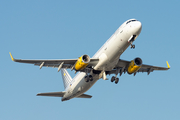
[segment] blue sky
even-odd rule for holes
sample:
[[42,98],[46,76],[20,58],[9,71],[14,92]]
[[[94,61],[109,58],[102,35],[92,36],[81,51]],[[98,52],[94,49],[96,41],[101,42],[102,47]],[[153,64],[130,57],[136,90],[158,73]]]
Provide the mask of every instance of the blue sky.
[[[180,0],[175,0],[171,1],[157,0],[146,1],[140,0],[136,1],[132,0],[114,1],[99,0],[83,1],[62,1],[56,0],[52,1],[40,0],[22,0],[13,1],[9,0],[0,2],[0,53],[1,57],[0,70],[0,119],[3,120],[42,120],[57,120],[61,119],[70,120],[74,119],[85,120],[100,119],[107,120],[111,119],[130,120],[180,120],[180,99],[179,60],[180,62],[179,47],[180,43],[178,38],[180,25],[179,8]],[[39,71],[39,67],[33,65],[16,63],[11,61],[9,54],[10,51],[15,58],[28,59],[67,59],[79,57],[85,53],[92,57],[95,53],[123,22],[131,18],[135,18],[142,22],[142,31],[140,35],[134,43],[137,47],[133,50],[128,48],[121,57],[122,59],[131,60],[139,56],[145,64],[155,65],[159,66],[166,67],[166,60],[170,62],[171,69],[167,71],[155,71],[148,76],[146,73],[140,73],[135,76],[124,74],[120,77],[120,82],[116,85],[108,81],[100,80],[86,93],[93,96],[92,99],[75,99],[65,102],[61,102],[61,98],[43,97],[37,97],[36,94],[40,92],[48,92],[63,91],[63,84],[61,74],[57,72],[57,69],[49,68],[43,68]],[[71,76],[74,77],[74,72],[70,72]]]

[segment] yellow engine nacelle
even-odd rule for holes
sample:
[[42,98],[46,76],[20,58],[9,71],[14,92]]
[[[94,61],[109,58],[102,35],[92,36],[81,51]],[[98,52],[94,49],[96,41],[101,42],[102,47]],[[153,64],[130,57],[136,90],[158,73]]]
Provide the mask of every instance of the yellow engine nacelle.
[[134,58],[136,59],[132,60],[128,67],[128,71],[127,69],[128,74],[131,74],[136,72],[141,68],[142,62],[141,58]]
[[88,55],[84,55],[80,57],[79,58],[75,64],[74,68],[75,66],[75,70],[80,71],[78,70],[82,70],[89,64],[90,60],[90,57]]

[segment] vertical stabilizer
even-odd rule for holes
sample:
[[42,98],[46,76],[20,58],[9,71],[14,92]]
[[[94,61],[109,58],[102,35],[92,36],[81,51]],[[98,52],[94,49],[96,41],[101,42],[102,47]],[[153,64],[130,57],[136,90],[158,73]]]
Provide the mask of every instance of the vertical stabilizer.
[[65,90],[66,88],[70,83],[72,80],[72,79],[67,70],[62,68],[61,71],[62,76],[64,85]]

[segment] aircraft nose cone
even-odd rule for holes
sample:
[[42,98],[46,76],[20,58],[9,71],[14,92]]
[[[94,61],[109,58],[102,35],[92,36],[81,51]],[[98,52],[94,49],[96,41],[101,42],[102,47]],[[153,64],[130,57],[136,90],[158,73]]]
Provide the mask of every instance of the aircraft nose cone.
[[137,21],[137,28],[141,29],[142,27],[142,26],[141,22]]
[[136,20],[135,27],[136,31],[136,35],[139,35],[141,31],[142,27],[142,26],[141,22],[137,21]]

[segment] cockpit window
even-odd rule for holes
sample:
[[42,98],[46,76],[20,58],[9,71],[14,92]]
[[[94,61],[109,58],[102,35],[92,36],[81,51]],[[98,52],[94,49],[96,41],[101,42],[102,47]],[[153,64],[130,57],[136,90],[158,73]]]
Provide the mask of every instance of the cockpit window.
[[131,22],[136,21],[138,20],[131,20],[126,23],[127,24]]

